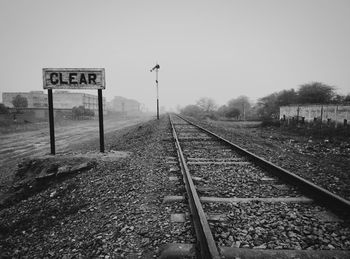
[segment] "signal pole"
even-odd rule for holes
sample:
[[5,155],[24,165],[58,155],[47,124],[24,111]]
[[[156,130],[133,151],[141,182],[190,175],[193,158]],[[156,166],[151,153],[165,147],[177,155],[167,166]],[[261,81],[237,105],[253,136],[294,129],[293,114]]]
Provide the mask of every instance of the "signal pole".
[[158,71],[160,68],[159,64],[156,64],[155,67],[154,67],[149,71],[152,72],[155,70],[156,72],[156,83],[157,99],[157,118],[159,121],[159,94],[158,79]]

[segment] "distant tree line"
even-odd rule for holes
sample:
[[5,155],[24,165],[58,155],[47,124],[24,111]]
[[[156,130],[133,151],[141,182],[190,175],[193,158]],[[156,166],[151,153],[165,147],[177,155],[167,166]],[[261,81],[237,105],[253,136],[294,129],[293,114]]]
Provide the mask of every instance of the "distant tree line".
[[246,116],[251,114],[252,108],[251,102],[249,101],[248,97],[244,96],[239,97],[231,100],[225,105],[218,107],[214,100],[210,98],[205,97],[201,98],[197,101],[195,105],[189,105],[181,109],[181,113],[185,115],[199,118],[203,119],[204,118],[216,119],[220,118],[237,119],[245,119]]
[[304,105],[309,104],[350,104],[350,94],[346,95],[340,95],[335,92],[335,87],[327,85],[323,83],[317,82],[310,83],[301,85],[297,91],[293,89],[276,92],[259,99],[258,104],[258,114],[261,118],[266,119],[276,118],[279,113],[279,107],[284,106],[296,104]]
[[346,95],[341,95],[337,94],[334,87],[318,82],[313,82],[301,85],[297,91],[291,89],[273,93],[259,99],[257,103],[254,105],[250,102],[248,97],[242,96],[232,99],[225,105],[218,107],[213,99],[204,97],[200,99],[193,105],[189,105],[181,109],[182,114],[203,119],[204,118],[216,119],[219,118],[242,120],[249,119],[257,119],[268,120],[278,118],[279,112],[279,107],[282,106],[297,104],[349,104],[350,106],[350,94]]

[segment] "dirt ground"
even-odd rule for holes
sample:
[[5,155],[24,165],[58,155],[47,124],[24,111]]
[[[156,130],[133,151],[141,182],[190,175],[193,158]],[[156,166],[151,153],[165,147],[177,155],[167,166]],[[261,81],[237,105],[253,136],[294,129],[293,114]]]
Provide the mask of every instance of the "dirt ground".
[[[12,179],[14,170],[19,162],[24,158],[28,158],[33,156],[38,157],[43,156],[50,153],[50,139],[48,126],[47,125],[41,129],[0,135],[0,192],[6,190],[7,185]],[[55,125],[55,138],[56,154],[63,154],[70,151],[72,146],[91,139],[99,139],[99,127],[98,120],[91,120],[87,121],[75,121],[63,126]],[[104,120],[104,133],[107,134],[112,131],[133,125],[150,119],[150,117],[128,118],[122,118],[106,117]],[[99,150],[99,142],[97,144],[96,150]]]

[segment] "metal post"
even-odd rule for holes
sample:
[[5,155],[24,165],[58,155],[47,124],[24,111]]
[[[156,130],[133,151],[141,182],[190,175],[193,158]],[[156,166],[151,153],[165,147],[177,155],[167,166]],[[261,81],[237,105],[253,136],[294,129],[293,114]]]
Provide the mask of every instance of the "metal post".
[[159,121],[159,95],[158,80],[158,71],[160,67],[158,63],[149,71],[152,72],[155,70],[156,70],[156,83],[157,99],[157,118]]
[[159,95],[158,80],[158,67],[156,70],[156,80],[157,96],[157,118],[159,121]]
[[49,120],[50,134],[50,138],[51,154],[54,155],[55,155],[55,143],[54,126],[54,117],[53,106],[53,102],[52,89],[48,89],[48,97],[49,115]]
[[102,93],[102,89],[98,89],[98,99],[99,117],[99,125],[100,143],[100,152],[104,153],[104,136],[103,119],[103,106]]

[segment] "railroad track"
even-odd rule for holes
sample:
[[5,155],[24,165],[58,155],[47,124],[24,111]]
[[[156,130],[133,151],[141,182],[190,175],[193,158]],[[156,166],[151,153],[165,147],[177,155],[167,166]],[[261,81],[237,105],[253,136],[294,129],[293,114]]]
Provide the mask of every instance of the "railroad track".
[[170,122],[176,148],[177,156],[171,163],[178,163],[186,190],[186,195],[165,197],[164,202],[188,202],[192,222],[196,239],[196,244],[174,244],[162,253],[162,258],[272,258],[350,258],[350,202],[323,189],[261,158],[178,116],[170,115]]

